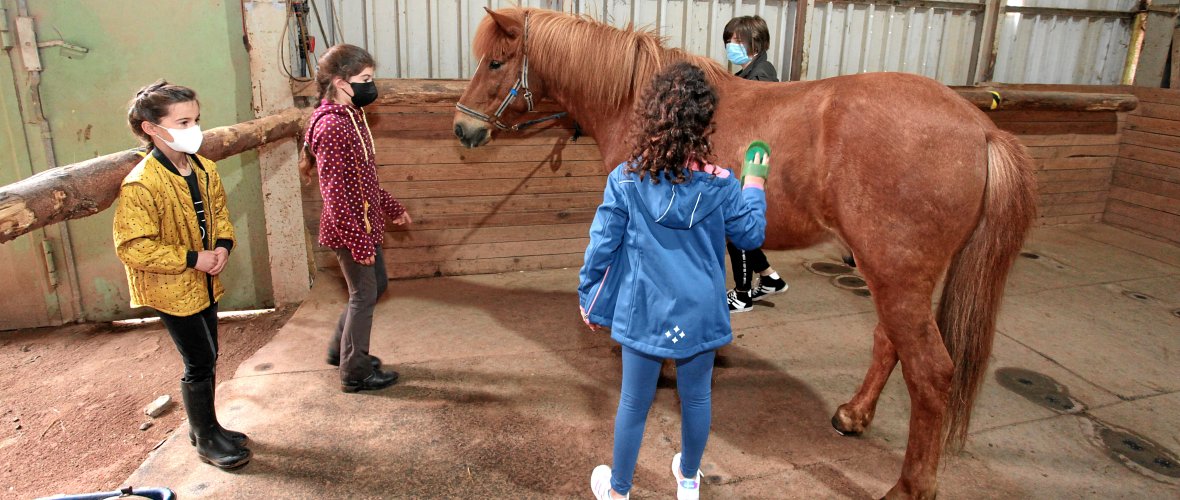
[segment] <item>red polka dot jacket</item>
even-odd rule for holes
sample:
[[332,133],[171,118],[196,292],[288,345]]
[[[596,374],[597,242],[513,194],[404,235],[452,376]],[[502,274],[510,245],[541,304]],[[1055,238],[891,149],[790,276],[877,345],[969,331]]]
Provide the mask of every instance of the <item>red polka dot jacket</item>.
[[359,261],[375,256],[377,246],[381,245],[387,219],[396,219],[406,212],[404,206],[380,186],[376,170],[374,142],[363,110],[350,105],[343,105],[324,99],[313,113],[305,140],[315,158],[323,204],[320,220],[319,244],[333,249],[348,248],[354,260]]

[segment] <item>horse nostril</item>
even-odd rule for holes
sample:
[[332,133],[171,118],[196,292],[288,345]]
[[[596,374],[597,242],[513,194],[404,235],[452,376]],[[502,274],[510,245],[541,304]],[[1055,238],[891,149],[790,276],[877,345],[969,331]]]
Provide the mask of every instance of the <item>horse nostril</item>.
[[457,123],[454,127],[454,132],[456,137],[461,138],[465,137],[464,136],[463,129],[461,125]]

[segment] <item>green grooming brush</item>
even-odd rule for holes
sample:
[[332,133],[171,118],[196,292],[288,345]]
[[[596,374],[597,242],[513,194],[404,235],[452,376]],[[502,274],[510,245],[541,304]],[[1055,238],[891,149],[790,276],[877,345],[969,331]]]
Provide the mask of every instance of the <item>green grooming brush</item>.
[[754,157],[759,154],[763,157],[768,156],[770,151],[769,146],[765,142],[758,140],[751,142],[746,151],[742,168],[742,180],[748,175],[751,175],[766,178],[768,173],[769,165],[756,162]]

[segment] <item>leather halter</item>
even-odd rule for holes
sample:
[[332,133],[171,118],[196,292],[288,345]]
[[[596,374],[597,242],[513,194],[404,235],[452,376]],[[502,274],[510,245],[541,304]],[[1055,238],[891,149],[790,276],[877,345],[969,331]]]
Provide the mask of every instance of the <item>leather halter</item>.
[[500,119],[507,108],[522,92],[529,112],[534,112],[534,103],[532,93],[528,87],[528,63],[527,50],[528,22],[528,12],[524,16],[524,25],[522,47],[522,64],[521,75],[507,94],[494,114],[490,115],[483,113],[457,102],[455,106],[460,112],[495,126],[501,130],[518,131],[535,124],[564,117],[567,113],[562,112],[531,120],[511,125],[506,124]]

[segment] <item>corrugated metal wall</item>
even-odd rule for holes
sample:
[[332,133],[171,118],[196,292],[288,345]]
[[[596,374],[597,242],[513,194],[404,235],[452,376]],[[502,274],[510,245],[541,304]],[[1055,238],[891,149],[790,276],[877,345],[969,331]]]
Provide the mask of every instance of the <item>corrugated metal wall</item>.
[[[378,62],[377,74],[378,78],[470,78],[474,70],[470,55],[470,39],[485,14],[484,7],[495,9],[512,6],[518,2],[507,0],[314,0],[314,4],[320,15],[317,22],[313,11],[308,30],[321,41],[316,48],[317,57],[332,43],[345,42],[363,46],[372,53]],[[519,5],[583,14],[622,27],[632,23],[637,26],[655,26],[667,37],[669,46],[684,48],[693,53],[706,54],[722,63],[726,62],[722,30],[732,16],[759,15],[766,19],[771,33],[771,60],[779,70],[790,68],[795,19],[795,1],[781,0],[738,1],[730,0],[520,0]]]
[[[977,61],[989,55],[984,27],[988,6],[1003,2],[995,38],[997,57],[991,80],[1010,83],[1118,84],[1126,57],[1135,0],[814,0],[804,30],[801,78],[814,79],[868,71],[901,71],[922,74],[951,85],[975,84],[987,77]],[[495,9],[517,4],[510,0],[313,0],[318,15],[307,24],[319,41],[317,55],[334,42],[348,42],[368,48],[378,60],[378,78],[469,78],[473,70],[469,39],[485,14],[484,7]],[[738,15],[759,15],[766,19],[771,33],[770,58],[783,78],[790,74],[800,2],[796,0],[521,0],[519,4],[588,15],[616,26],[656,26],[668,39],[668,45],[708,56],[726,65],[722,33],[726,21]]]
[[[723,31],[727,22],[736,16],[758,15],[766,20],[770,34],[768,58],[777,69],[781,80],[791,67],[797,8],[797,1],[779,0],[591,0],[568,1],[574,11],[622,27],[632,23],[637,26],[654,26],[667,38],[669,46],[682,48],[692,53],[706,55],[723,64],[727,64]],[[731,67],[734,72],[741,68]]]
[[1004,14],[997,35],[999,49],[992,80],[1001,82],[1030,83],[1119,84],[1130,41],[1133,15],[1128,13],[1138,5],[1135,0],[1008,0],[1008,7],[1016,9],[1023,8],[1087,9],[1085,13],[1052,12],[1046,13],[1010,11]]
[[971,65],[978,46],[978,37],[984,9],[983,0],[969,0],[950,3],[923,2],[924,6],[897,7],[886,2],[882,4],[834,1],[817,1],[814,13],[808,25],[807,61],[804,73],[805,79],[815,79],[871,71],[897,71],[921,74],[948,84],[966,85],[973,76]]

